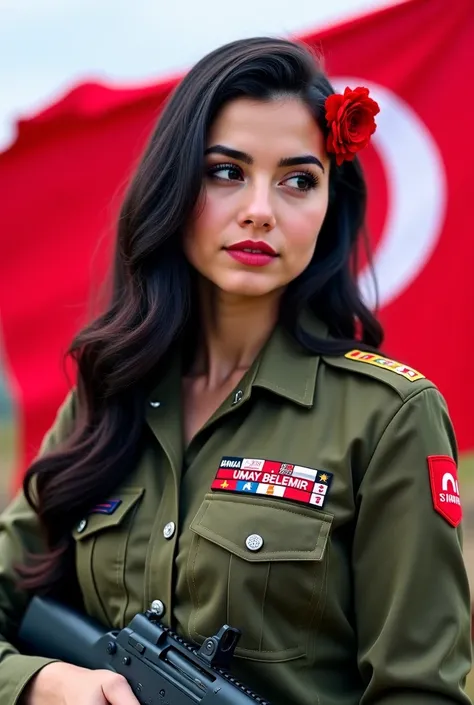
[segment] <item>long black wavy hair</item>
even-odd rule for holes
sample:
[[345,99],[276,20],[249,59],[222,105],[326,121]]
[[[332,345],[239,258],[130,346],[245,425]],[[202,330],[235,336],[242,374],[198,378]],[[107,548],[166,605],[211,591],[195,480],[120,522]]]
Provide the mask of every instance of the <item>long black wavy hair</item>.
[[[68,352],[76,365],[78,410],[73,433],[59,446],[33,463],[25,475],[24,492],[39,516],[47,542],[47,552],[21,568],[23,586],[34,592],[65,595],[74,586],[74,549],[70,531],[78,520],[119,485],[139,460],[147,393],[166,367],[166,360],[191,330],[193,277],[182,250],[182,236],[202,192],[206,139],[213,120],[225,104],[241,96],[265,101],[285,94],[299,97],[308,107],[324,134],[328,134],[323,103],[334,91],[317,58],[304,44],[271,38],[255,38],[230,43],[205,56],[178,85],[162,113],[126,195],[119,219],[110,300],[103,313],[75,337]],[[280,320],[291,336],[311,354],[341,354],[355,345],[378,349],[383,337],[381,326],[362,301],[356,284],[357,247],[362,241],[366,209],[366,186],[358,159],[340,166],[331,163],[329,205],[313,258],[306,270],[289,285],[281,301]],[[326,323],[333,339],[323,341],[312,338],[298,323],[298,313],[306,307]]]

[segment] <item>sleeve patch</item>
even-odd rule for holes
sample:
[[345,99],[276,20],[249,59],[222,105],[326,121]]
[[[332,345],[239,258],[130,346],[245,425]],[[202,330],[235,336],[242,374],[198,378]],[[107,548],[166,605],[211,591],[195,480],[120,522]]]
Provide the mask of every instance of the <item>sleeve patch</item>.
[[433,502],[435,510],[454,527],[458,526],[462,518],[462,511],[457,473],[457,467],[455,462],[451,457],[445,456],[428,456],[427,458],[430,478],[430,482]]
[[383,368],[402,376],[412,382],[421,379],[425,379],[424,375],[412,368],[391,359],[379,356],[377,354],[364,352],[359,350],[353,350],[345,354],[345,358],[372,365],[381,368]]

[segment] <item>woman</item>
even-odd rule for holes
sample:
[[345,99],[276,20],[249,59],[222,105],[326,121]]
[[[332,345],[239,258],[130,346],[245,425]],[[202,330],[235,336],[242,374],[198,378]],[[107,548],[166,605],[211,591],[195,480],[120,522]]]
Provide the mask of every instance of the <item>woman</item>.
[[[70,350],[78,365],[77,383],[26,477],[24,491],[3,515],[0,542],[0,700],[2,704],[133,705],[137,700],[119,675],[20,655],[10,646],[30,594],[47,594],[79,606],[101,622],[118,629],[157,598],[163,602],[163,621],[197,644],[226,622],[242,630],[235,675],[274,705],[440,703],[468,703],[462,689],[470,663],[468,587],[460,547],[460,504],[441,500],[456,496],[456,444],[444,401],[434,386],[416,371],[380,356],[381,327],[359,297],[353,272],[354,256],[365,215],[366,191],[356,152],[369,141],[378,107],[363,87],[336,96],[320,66],[303,46],[286,41],[255,39],[228,44],[206,57],[186,76],[168,103],[130,187],[120,218],[110,304],[105,313],[78,335]],[[442,486],[449,474],[454,484],[449,494]],[[23,566],[14,570],[21,553]]]

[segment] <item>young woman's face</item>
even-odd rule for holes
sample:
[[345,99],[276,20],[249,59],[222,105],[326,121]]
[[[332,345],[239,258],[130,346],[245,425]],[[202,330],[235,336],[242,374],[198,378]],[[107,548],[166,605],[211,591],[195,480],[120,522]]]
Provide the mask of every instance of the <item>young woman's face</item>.
[[210,131],[206,153],[206,170],[203,199],[184,237],[185,255],[199,273],[222,291],[241,296],[260,296],[280,291],[306,268],[312,257],[328,205],[329,161],[324,146],[324,136],[305,105],[295,98],[276,99],[267,103],[241,97],[227,104],[217,117]]

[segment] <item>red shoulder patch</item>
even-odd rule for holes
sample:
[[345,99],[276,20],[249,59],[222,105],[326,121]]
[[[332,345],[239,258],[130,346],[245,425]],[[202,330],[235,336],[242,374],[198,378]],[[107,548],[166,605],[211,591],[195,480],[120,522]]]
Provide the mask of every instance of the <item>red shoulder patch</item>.
[[446,456],[427,456],[429,470],[430,480],[433,502],[435,510],[449,522],[454,527],[458,526],[462,518],[462,509],[460,497],[456,463],[453,458]]

